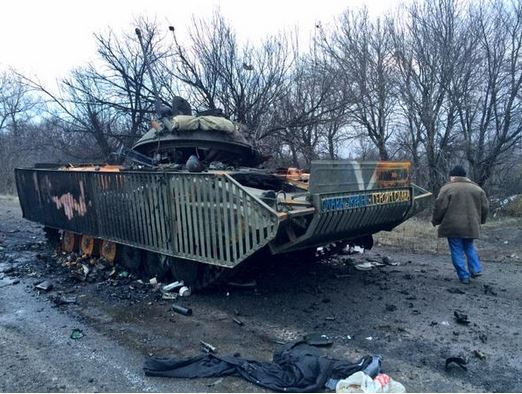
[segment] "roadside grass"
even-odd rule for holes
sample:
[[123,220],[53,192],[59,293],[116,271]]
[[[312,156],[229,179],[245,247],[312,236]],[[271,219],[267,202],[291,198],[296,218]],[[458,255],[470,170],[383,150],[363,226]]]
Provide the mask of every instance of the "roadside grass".
[[377,245],[395,248],[414,253],[426,253],[439,254],[447,252],[447,240],[438,238],[436,230],[427,218],[420,218],[414,217],[401,224],[391,231],[382,231],[374,235],[375,240]]
[[515,217],[522,218],[522,195],[519,195],[514,197],[512,201],[511,201],[505,206],[503,210],[503,214]]
[[502,215],[492,218],[488,218],[488,222],[481,227],[486,229],[491,228],[497,228],[502,226],[511,227],[522,227],[522,217],[517,217]]
[[[416,253],[447,254],[448,250],[447,242],[446,238],[438,238],[436,227],[433,227],[429,218],[418,217],[414,217],[403,223],[390,232],[383,231],[378,233],[374,236],[377,245],[401,249],[409,252]],[[522,226],[522,218],[503,216],[495,218],[490,218],[483,228],[493,230],[502,227],[513,227]]]

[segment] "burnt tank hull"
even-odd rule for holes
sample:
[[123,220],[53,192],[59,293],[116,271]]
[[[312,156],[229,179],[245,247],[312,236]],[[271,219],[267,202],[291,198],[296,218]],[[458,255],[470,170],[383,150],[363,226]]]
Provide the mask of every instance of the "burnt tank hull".
[[417,212],[431,194],[409,183],[409,163],[385,162],[361,163],[350,161],[319,161],[312,164],[308,190],[278,194],[272,205],[263,198],[264,190],[246,185],[245,179],[253,180],[257,175],[249,171],[209,171],[198,173],[183,171],[153,170],[133,171],[117,168],[110,171],[94,168],[60,169],[33,168],[16,170],[17,189],[24,217],[52,228],[89,236],[180,259],[229,268],[233,268],[262,249],[268,248],[272,254],[284,253],[316,247],[336,241],[362,238],[383,230],[390,230]]

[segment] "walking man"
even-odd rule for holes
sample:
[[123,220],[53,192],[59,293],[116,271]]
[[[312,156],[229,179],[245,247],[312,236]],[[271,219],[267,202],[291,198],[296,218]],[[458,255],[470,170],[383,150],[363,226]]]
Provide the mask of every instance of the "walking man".
[[[486,222],[489,206],[485,192],[476,184],[466,177],[466,172],[462,166],[455,166],[449,173],[450,181],[442,187],[436,200],[431,223],[435,226],[439,224],[438,236],[448,238],[452,261],[461,282],[468,285],[471,277],[481,276],[482,271],[480,260],[474,245],[474,239],[479,238],[480,226]],[[467,259],[467,270],[465,258],[464,254]]]

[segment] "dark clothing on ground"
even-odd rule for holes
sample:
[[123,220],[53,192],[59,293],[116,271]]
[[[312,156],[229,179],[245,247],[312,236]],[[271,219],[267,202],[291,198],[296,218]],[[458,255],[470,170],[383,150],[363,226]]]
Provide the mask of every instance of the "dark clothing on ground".
[[243,378],[250,382],[274,391],[297,392],[318,392],[323,390],[325,384],[329,378],[342,379],[367,367],[373,359],[369,356],[365,357],[358,363],[353,363],[341,360],[330,359],[320,354],[317,349],[303,343],[299,342],[284,346],[280,351],[274,353],[273,362],[260,362],[229,355],[223,356],[212,354],[207,354],[190,358],[179,359],[175,358],[149,359],[145,361],[144,370],[146,375],[182,378],[204,378],[226,376],[234,376]]
[[433,225],[439,225],[438,232],[439,237],[475,239],[480,237],[480,225],[485,223],[488,213],[489,205],[485,192],[475,183],[465,177],[452,177],[452,181],[443,186],[440,191],[435,203],[432,220]]

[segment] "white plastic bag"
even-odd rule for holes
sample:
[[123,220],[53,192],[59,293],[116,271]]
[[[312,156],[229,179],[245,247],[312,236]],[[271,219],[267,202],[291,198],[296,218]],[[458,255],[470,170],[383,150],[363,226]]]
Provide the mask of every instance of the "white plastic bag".
[[400,383],[394,380],[385,374],[378,374],[374,380],[363,372],[360,371],[353,374],[347,378],[339,381],[336,386],[336,392],[339,393],[405,393],[406,391],[404,386]]

